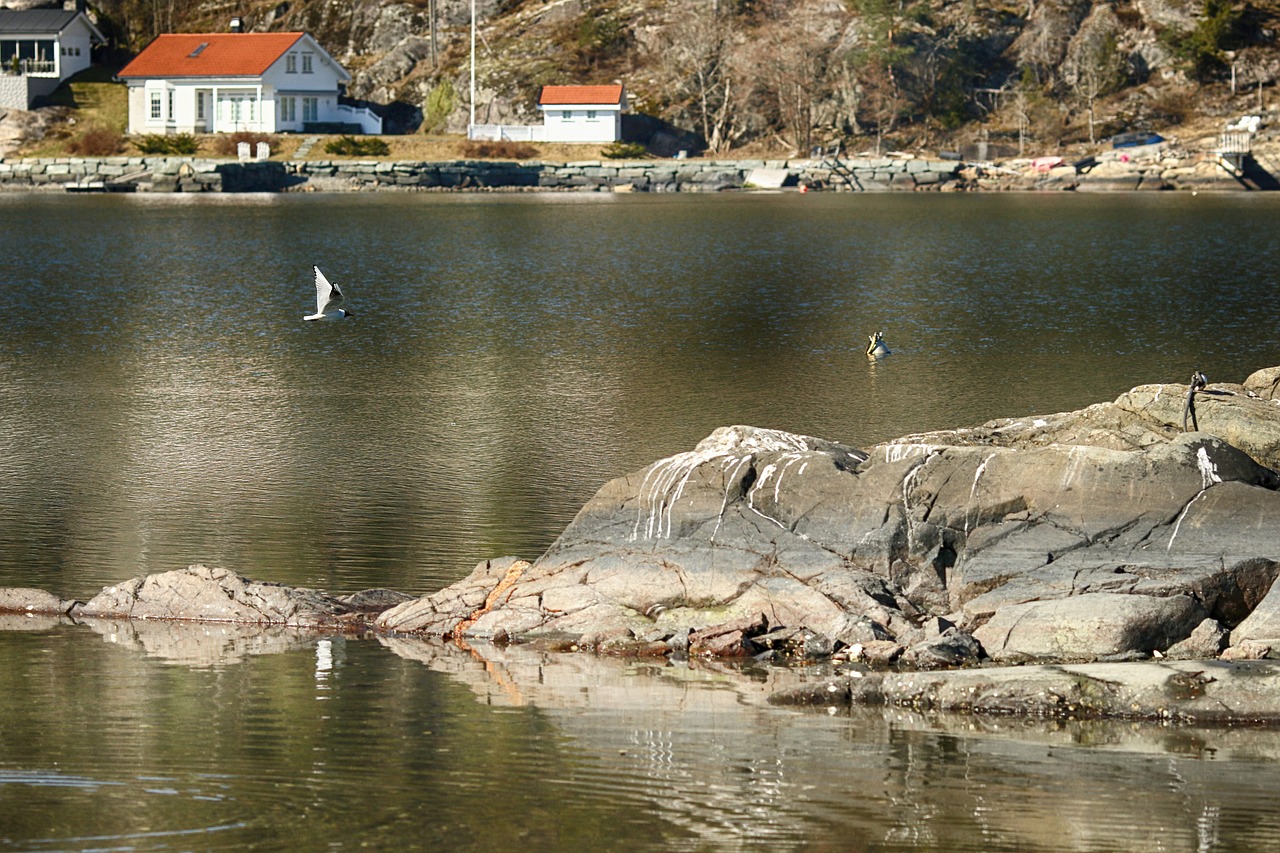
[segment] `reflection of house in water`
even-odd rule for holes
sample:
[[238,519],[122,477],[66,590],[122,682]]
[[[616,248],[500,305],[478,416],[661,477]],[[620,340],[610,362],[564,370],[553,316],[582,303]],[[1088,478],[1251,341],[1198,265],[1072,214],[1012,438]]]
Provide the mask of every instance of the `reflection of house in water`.
[[40,9],[20,11],[0,9],[0,109],[28,109],[36,97],[49,95],[66,79],[90,66],[90,53],[93,45],[106,42],[103,36],[82,11],[68,11],[57,9]]

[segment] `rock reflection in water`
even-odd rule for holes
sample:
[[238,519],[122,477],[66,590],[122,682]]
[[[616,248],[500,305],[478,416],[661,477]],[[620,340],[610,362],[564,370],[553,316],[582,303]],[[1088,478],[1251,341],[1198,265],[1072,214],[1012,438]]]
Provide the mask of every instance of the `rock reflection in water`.
[[[1280,840],[1280,732],[925,714],[890,708],[796,710],[768,704],[770,694],[830,676],[830,669],[607,658],[518,646],[460,645],[386,635],[375,640],[259,627],[150,621],[77,624],[47,619],[47,631],[0,633],[0,733],[12,734],[0,759],[0,791],[7,799],[0,849],[72,848],[83,838],[126,838],[142,822],[156,833],[217,832],[227,846],[303,850],[360,843],[373,849],[628,850],[794,849],[971,851],[1272,850]],[[82,789],[51,789],[41,782],[53,772],[102,782]]]
[[315,634],[275,625],[252,625],[221,623],[198,623],[168,620],[115,620],[93,619],[84,621],[90,629],[102,636],[105,642],[136,650],[169,663],[195,667],[224,666],[241,662],[251,655],[277,654],[316,644]]
[[710,663],[626,662],[593,656],[542,652],[526,647],[460,646],[384,637],[382,645],[467,685],[483,705],[540,708],[586,753],[599,756],[613,785],[634,787],[665,819],[715,847],[743,841],[842,839],[840,849],[883,848],[958,850],[1255,850],[1280,840],[1280,820],[1255,805],[1272,802],[1270,787],[1280,782],[1280,774],[1270,769],[1240,792],[1239,766],[1280,759],[1280,735],[1259,729],[1202,729],[1095,721],[1042,721],[916,713],[898,709],[827,709],[827,713],[786,712],[766,705],[768,695],[812,676],[807,670],[742,668]]
[[73,620],[64,617],[36,614],[0,613],[0,631],[9,632],[31,632],[36,633],[51,630],[61,625],[71,625]]

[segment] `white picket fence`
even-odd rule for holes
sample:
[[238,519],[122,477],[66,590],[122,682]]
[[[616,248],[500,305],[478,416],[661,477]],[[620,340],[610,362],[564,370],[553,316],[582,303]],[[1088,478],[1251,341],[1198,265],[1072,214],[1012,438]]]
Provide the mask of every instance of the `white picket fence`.
[[537,142],[546,141],[546,127],[542,125],[537,126],[515,125],[478,124],[469,126],[468,138],[473,140],[526,142]]

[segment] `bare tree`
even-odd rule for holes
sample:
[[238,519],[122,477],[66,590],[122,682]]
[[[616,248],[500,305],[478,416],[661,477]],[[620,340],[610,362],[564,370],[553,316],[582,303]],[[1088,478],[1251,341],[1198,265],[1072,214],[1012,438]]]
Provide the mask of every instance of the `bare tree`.
[[1095,108],[1098,99],[1115,90],[1123,82],[1126,63],[1117,46],[1117,36],[1121,27],[1110,5],[1098,5],[1083,22],[1079,30],[1069,43],[1063,70],[1063,76],[1071,91],[1087,110],[1090,144],[1096,144],[1095,127],[1096,123]]
[[676,107],[687,115],[697,127],[710,150],[717,153],[726,150],[735,138],[737,84],[732,61],[733,20],[717,0],[702,0],[684,16],[668,25],[660,42],[663,52],[660,66]]
[[761,47],[761,61],[756,63],[762,88],[773,107],[773,121],[793,148],[806,152],[812,147],[814,127],[819,123],[819,105],[825,101],[828,85],[826,69],[829,51],[814,21],[806,15],[793,21],[791,26],[774,30],[771,36]]
[[1020,66],[1030,69],[1038,84],[1048,87],[1057,83],[1057,73],[1066,55],[1070,41],[1089,12],[1092,0],[1045,0],[1037,5],[1033,3],[1029,8],[1026,18],[1026,23],[1013,46]]

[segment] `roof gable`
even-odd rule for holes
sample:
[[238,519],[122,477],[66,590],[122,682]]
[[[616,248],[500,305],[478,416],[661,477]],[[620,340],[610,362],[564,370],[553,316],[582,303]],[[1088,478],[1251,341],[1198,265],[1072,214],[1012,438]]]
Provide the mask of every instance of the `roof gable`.
[[585,105],[620,106],[623,99],[623,86],[619,84],[613,85],[551,85],[543,86],[538,99],[539,106],[562,105]]
[[307,35],[301,32],[279,33],[188,33],[160,35],[118,73],[117,77],[145,77],[150,78],[260,76],[293,46]]

